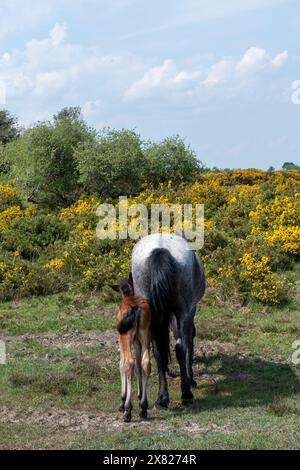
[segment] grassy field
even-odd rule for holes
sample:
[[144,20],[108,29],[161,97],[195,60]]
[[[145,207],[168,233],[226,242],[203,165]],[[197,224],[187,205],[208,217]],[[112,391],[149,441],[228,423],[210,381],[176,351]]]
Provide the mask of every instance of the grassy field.
[[[296,299],[293,304],[280,309],[255,306],[241,308],[217,307],[200,304],[197,313],[197,336],[195,356],[195,375],[198,382],[194,404],[187,408],[182,407],[180,400],[180,385],[177,365],[173,357],[170,382],[171,405],[169,411],[158,411],[153,408],[157,387],[154,363],[150,386],[150,419],[142,423],[138,417],[138,403],[135,397],[133,422],[125,425],[118,414],[119,393],[118,351],[114,329],[116,304],[108,295],[85,296],[71,293],[10,303],[0,304],[0,335],[6,342],[8,357],[7,365],[0,367],[0,449],[7,449],[199,449],[300,449],[300,368],[291,364],[292,343],[300,337],[300,283],[298,279]],[[293,275],[299,279],[299,269]]]

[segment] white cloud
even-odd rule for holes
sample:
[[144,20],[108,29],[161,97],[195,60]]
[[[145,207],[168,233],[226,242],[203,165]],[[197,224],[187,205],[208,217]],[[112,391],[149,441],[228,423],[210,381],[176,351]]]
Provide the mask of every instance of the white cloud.
[[46,94],[50,94],[57,93],[64,85],[67,78],[67,72],[51,71],[53,72],[38,73],[35,78],[34,92],[39,96]]
[[177,73],[175,63],[171,60],[165,60],[161,66],[154,67],[149,69],[143,77],[142,79],[138,80],[131,85],[126,92],[126,96],[133,97],[145,94],[153,89],[158,88],[162,86],[170,84],[175,77]]
[[82,105],[84,116],[95,122],[101,116],[102,121],[108,120],[122,101],[125,89],[143,72],[144,66],[136,57],[127,53],[107,55],[97,46],[90,47],[73,44],[68,41],[66,26],[57,23],[50,31],[48,37],[40,39],[33,39],[27,42],[23,48],[5,52],[0,58],[0,80],[5,86],[6,92],[6,106],[16,114],[21,116],[24,124],[28,124],[39,119],[47,119],[59,109],[65,106]]
[[[66,41],[67,32],[65,25],[56,24],[50,32],[48,38],[38,40],[34,39],[28,42],[23,50],[14,50],[10,52],[5,52],[0,58],[0,77],[6,85],[8,99],[12,100],[27,93],[41,97],[50,96],[63,90],[66,94],[76,87],[80,98],[80,93],[85,87],[85,93],[95,92],[98,79],[98,86],[102,87],[101,93],[103,93],[104,81],[111,86],[116,82],[121,82],[132,59],[124,54],[122,56],[101,54],[97,48],[84,47],[71,44]],[[132,66],[133,71],[137,66],[137,60]]]
[[272,61],[272,65],[276,68],[279,68],[283,66],[288,59],[288,57],[289,55],[287,50],[285,50],[285,51],[276,55]]
[[193,69],[188,71],[179,71],[173,60],[168,59],[163,62],[163,65],[150,68],[141,79],[134,82],[125,92],[125,96],[129,98],[133,98],[149,94],[152,90],[168,88],[175,89],[181,89],[189,83],[199,80],[202,75],[202,71]]
[[288,50],[278,54],[273,58],[265,49],[255,47],[251,47],[245,51],[241,59],[237,60],[230,58],[224,58],[208,67],[199,66],[195,68],[187,70],[179,71],[173,60],[165,60],[161,66],[152,67],[144,73],[142,78],[133,82],[127,90],[125,96],[133,99],[148,95],[152,92],[162,89],[166,89],[170,91],[178,89],[180,84],[182,90],[185,86],[188,95],[193,95],[193,89],[199,89],[199,87],[214,87],[227,84],[233,88],[240,83],[244,83],[249,79],[259,75],[263,70],[268,70],[277,69],[283,66],[288,58]]
[[267,65],[269,61],[269,55],[264,49],[255,47],[250,47],[245,53],[243,57],[236,65],[236,69],[237,73],[243,75],[263,67]]
[[234,66],[234,64],[233,60],[229,59],[224,59],[214,64],[208,69],[206,78],[202,83],[205,85],[210,85],[212,86],[220,84],[218,83],[223,83],[228,80],[232,73],[232,70]]
[[99,112],[103,109],[104,105],[102,100],[98,99],[99,100],[90,101],[86,102],[82,107],[82,114],[85,119],[89,119],[98,115]]
[[62,106],[81,105],[84,117],[94,123],[105,122],[113,126],[116,121],[121,122],[133,120],[133,125],[137,125],[138,108],[138,99],[145,97],[152,97],[148,102],[150,107],[168,103],[168,108],[199,107],[199,103],[216,97],[228,99],[249,90],[255,82],[254,78],[263,76],[266,70],[273,74],[277,73],[279,68],[284,66],[288,57],[288,51],[272,54],[261,48],[251,47],[239,58],[225,57],[218,60],[212,56],[200,56],[190,62],[187,58],[184,66],[169,58],[154,66],[150,66],[138,57],[124,52],[110,55],[104,53],[100,47],[91,47],[70,43],[67,36],[67,29],[64,24],[56,23],[46,38],[29,40],[22,49],[7,50],[0,58],[0,79],[6,85],[7,105],[14,113],[21,115],[25,124],[40,119],[48,118]]
[[67,34],[66,27],[66,25],[63,25],[56,23],[52,30],[51,29],[50,36],[52,45],[55,47],[59,46],[64,40]]

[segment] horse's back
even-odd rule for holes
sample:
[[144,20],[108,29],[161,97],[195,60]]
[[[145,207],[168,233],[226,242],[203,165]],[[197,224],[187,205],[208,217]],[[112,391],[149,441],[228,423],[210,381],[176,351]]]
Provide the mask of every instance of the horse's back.
[[190,247],[189,243],[185,239],[178,235],[174,234],[164,234],[156,233],[143,238],[135,245],[132,256],[132,270],[135,289],[137,294],[147,296],[147,288],[149,284],[149,278],[148,265],[147,261],[153,251],[157,249],[163,249],[168,250],[177,263],[179,276],[178,280],[183,296],[191,297],[195,303],[202,297],[205,287],[205,281],[204,272],[201,261]]
[[192,257],[192,252],[187,241],[178,235],[174,234],[164,234],[156,233],[145,237],[140,240],[135,246],[133,252],[133,261],[139,264],[144,262],[151,254],[154,249],[161,248],[167,249],[178,262],[184,264]]

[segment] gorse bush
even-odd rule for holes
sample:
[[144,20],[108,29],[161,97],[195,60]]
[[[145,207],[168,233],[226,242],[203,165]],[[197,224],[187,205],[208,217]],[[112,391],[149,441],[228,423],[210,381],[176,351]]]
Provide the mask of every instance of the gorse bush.
[[14,252],[19,252],[22,257],[29,260],[43,255],[45,248],[50,246],[57,242],[63,242],[67,240],[68,236],[68,227],[59,220],[55,214],[45,214],[41,213],[39,214],[34,214],[30,217],[18,218],[16,220],[12,225],[2,232],[1,238],[1,248],[4,250]]
[[[266,172],[251,170],[237,170],[199,174],[194,182],[174,183],[170,181],[145,189],[139,193],[128,197],[128,206],[143,202],[149,209],[153,203],[166,204],[181,203],[205,204],[205,243],[199,254],[205,265],[208,288],[207,298],[213,301],[245,303],[251,299],[265,304],[279,305],[288,301],[293,296],[293,286],[288,273],[300,256],[300,172]],[[95,196],[81,196],[73,205],[47,213],[40,206],[24,207],[12,183],[0,186],[0,241],[1,245],[0,274],[0,296],[2,300],[29,295],[42,295],[63,290],[75,285],[78,289],[91,290],[100,289],[106,285],[128,275],[130,271],[131,253],[135,242],[131,240],[99,240],[96,235],[97,216],[95,211],[101,202],[113,202],[118,210],[119,200]]]
[[66,289],[67,285],[64,278],[60,273],[47,270],[40,264],[26,261],[22,259],[18,252],[14,252],[6,261],[0,261],[0,301],[3,301],[15,299],[31,296],[47,295],[60,292]]
[[3,211],[7,208],[13,206],[20,205],[21,201],[20,197],[18,193],[11,183],[9,184],[5,184],[7,185],[0,184],[0,203],[1,211]]

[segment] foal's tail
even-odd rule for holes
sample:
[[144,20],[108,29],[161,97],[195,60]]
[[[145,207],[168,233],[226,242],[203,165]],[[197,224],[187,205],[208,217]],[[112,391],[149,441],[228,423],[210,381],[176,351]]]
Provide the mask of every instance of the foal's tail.
[[124,317],[121,321],[117,326],[117,329],[120,335],[127,333],[128,331],[134,327],[138,329],[140,321],[141,310],[140,308],[135,306],[135,307],[130,308]]
[[148,264],[150,275],[150,287],[149,298],[151,310],[152,328],[152,337],[162,360],[162,368],[167,369],[170,356],[169,331],[169,327],[171,320],[171,315],[174,310],[173,306],[177,293],[177,265],[175,260],[169,251],[163,248],[158,248],[153,250],[148,260]]

